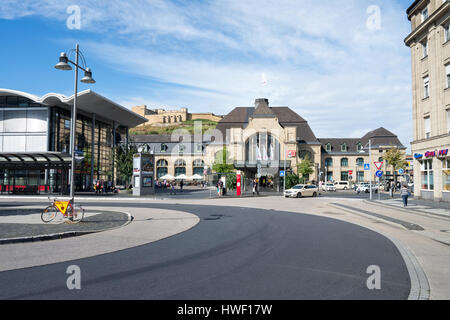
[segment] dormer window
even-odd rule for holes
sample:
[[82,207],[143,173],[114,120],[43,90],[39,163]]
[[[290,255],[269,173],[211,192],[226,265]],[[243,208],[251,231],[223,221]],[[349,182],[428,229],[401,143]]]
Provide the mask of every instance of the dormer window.
[[326,150],[327,152],[331,152],[332,148],[331,143],[327,143],[326,146]]
[[168,150],[168,146],[167,145],[163,143],[163,144],[160,145],[160,151],[162,152],[166,152]]
[[347,144],[345,144],[345,143],[341,145],[341,152],[347,152],[348,149]]
[[357,150],[358,152],[362,151],[363,148],[361,143],[358,143],[357,146]]

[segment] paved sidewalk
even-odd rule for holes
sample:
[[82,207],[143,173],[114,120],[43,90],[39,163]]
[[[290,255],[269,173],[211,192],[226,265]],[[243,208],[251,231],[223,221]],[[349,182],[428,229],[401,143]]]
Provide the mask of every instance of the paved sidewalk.
[[438,216],[446,217],[450,218],[450,203],[441,202],[437,202],[422,200],[408,199],[408,206],[404,208],[403,203],[401,198],[392,198],[394,199],[378,200],[368,201],[368,202],[404,211],[411,212],[433,215]]
[[58,214],[53,223],[43,223],[41,219],[42,207],[36,206],[22,207],[10,207],[0,210],[0,244],[45,240],[58,239],[66,237],[83,235],[117,228],[128,224],[132,218],[129,214],[123,212],[98,210],[85,210],[85,215],[82,221],[76,224],[66,223],[63,219],[62,215]]

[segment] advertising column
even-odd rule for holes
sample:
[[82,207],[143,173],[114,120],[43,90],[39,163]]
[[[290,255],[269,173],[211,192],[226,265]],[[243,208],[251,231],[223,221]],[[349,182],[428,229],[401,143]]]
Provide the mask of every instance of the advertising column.
[[236,178],[236,192],[237,196],[241,196],[241,171],[237,171]]
[[154,182],[154,155],[144,154],[138,153],[133,155],[133,196],[138,196],[154,194],[155,193]]

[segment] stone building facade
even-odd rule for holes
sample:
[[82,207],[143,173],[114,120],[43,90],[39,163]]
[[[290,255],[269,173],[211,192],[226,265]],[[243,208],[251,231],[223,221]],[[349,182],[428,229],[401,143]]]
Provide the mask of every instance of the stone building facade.
[[415,196],[421,198],[439,201],[450,201],[450,158],[448,152],[450,145],[450,2],[441,0],[417,0],[408,8],[407,13],[408,18],[411,22],[411,33],[405,38],[405,43],[411,50],[412,67],[413,119],[413,140],[411,144],[414,161],[415,174],[414,178]]
[[[203,165],[203,173],[210,172],[219,152],[226,146],[229,161],[237,170],[241,170],[247,178],[259,178],[263,181],[280,181],[280,171],[297,173],[297,167],[305,158],[309,158],[313,164],[313,172],[309,177],[309,181],[351,181],[358,182],[375,180],[375,169],[371,163],[371,171],[364,170],[364,164],[382,159],[384,152],[393,147],[406,149],[400,142],[395,134],[383,128],[376,129],[357,139],[337,138],[316,138],[307,121],[300,116],[289,107],[270,107],[268,99],[256,99],[254,107],[236,107],[219,122],[216,129],[208,131],[204,134],[183,136],[173,135],[137,135],[131,137],[131,142],[143,147],[155,155],[157,178],[167,173],[173,176],[184,174],[188,176],[200,173]],[[393,173],[385,165],[382,169],[387,176]],[[372,147],[370,155],[368,149],[369,139]]]

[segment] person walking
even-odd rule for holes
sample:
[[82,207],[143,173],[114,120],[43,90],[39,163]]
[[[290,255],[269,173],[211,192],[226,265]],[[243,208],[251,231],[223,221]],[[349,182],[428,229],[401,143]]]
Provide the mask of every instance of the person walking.
[[175,190],[175,185],[176,184],[172,183],[170,185],[170,195],[174,194],[175,195],[176,195]]
[[401,189],[401,194],[403,202],[403,206],[406,207],[407,207],[408,203],[409,191],[408,186],[407,188],[406,184],[403,184],[402,188]]
[[183,187],[184,183],[182,179],[180,182],[180,192],[183,192]]

